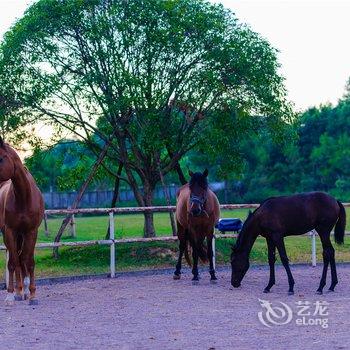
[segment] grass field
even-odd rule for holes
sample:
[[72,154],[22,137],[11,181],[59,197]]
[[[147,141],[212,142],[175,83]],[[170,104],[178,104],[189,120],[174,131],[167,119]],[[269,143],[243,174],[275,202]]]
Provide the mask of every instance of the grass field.
[[[38,277],[51,276],[74,275],[97,273],[107,273],[109,269],[109,246],[93,246],[91,247],[80,247],[60,248],[60,258],[56,260],[52,258],[52,249],[36,250],[36,272]],[[130,270],[157,267],[171,267],[175,266],[178,249],[176,243],[155,242],[137,243],[121,244],[117,246],[117,270]],[[76,217],[76,239],[65,235],[61,240],[68,241],[77,241],[97,239],[103,239],[106,235],[108,224],[108,215],[101,216],[83,216]],[[143,225],[143,214],[130,214],[128,215],[119,215],[115,217],[116,238],[120,239],[132,237],[142,237]],[[287,252],[292,263],[310,262],[311,248],[311,241],[309,237],[301,236],[299,237],[287,237],[286,242]],[[217,239],[217,264],[229,264],[231,245],[235,239]],[[166,236],[171,235],[171,227],[168,213],[157,213],[154,217],[156,231],[158,236]],[[254,246],[251,255],[251,263],[267,263],[267,252],[265,240],[259,237]],[[48,242],[52,241],[64,217],[56,217],[48,219],[48,224],[50,235],[46,238],[42,224],[39,233],[38,242]],[[335,247],[337,261],[350,261],[350,237],[346,237],[344,247]],[[244,219],[247,214],[248,210],[242,209],[231,211],[222,211],[222,217],[238,217]],[[0,256],[0,276],[4,275],[5,260],[3,252]],[[322,259],[321,244],[317,238],[317,259],[319,263]],[[348,221],[347,230],[350,231],[350,225]]]

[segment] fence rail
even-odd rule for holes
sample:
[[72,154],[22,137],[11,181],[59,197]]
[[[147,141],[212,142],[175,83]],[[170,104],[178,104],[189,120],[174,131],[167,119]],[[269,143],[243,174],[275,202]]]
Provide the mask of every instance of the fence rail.
[[[109,239],[69,242],[36,243],[36,248],[39,249],[59,247],[70,246],[80,247],[98,245],[110,245],[110,274],[111,278],[115,277],[116,264],[115,249],[117,244],[126,243],[163,241],[177,241],[177,236],[164,236],[148,238],[115,239],[114,234],[114,214],[127,214],[151,212],[174,212],[176,208],[175,206],[157,206],[155,207],[139,207],[117,208],[100,208],[78,209],[51,209],[45,211],[45,217],[52,215],[85,214],[108,214],[109,218]],[[252,209],[257,208],[260,204],[225,204],[220,205],[220,209],[226,210],[245,209]],[[311,236],[311,258],[312,266],[316,266],[316,243],[315,239],[316,235],[316,231],[312,231],[306,234]],[[237,237],[237,234],[215,234],[213,242],[214,267],[215,265],[215,240],[219,238],[232,238]],[[6,247],[4,245],[0,245],[0,250],[6,251]],[[346,207],[350,207],[350,203],[342,203]],[[8,281],[8,275],[5,280]]]
[[[133,213],[156,212],[173,212],[176,210],[176,206],[155,206],[151,207],[134,207],[112,208],[88,208],[66,209],[51,209],[45,210],[45,214],[48,215],[77,214],[105,214],[109,213],[122,214]],[[224,204],[220,205],[220,209],[226,210],[245,209],[252,209],[257,208],[260,204]],[[350,206],[350,203],[347,204]]]

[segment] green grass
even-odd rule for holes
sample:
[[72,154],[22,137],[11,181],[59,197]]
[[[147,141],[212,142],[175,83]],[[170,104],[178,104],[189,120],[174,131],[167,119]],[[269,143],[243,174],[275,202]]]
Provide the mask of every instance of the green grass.
[[[60,248],[60,258],[56,260],[52,258],[52,249],[36,250],[36,273],[38,277],[88,274],[95,273],[107,273],[109,269],[109,246],[91,246],[89,247],[70,247]],[[177,243],[173,242],[149,242],[145,243],[120,244],[117,247],[117,270],[130,270],[163,267],[175,267],[178,252]],[[83,216],[76,217],[76,238],[69,237],[67,234],[63,236],[62,241],[78,241],[98,239],[104,239],[108,225],[108,215],[102,216]],[[131,214],[127,215],[115,215],[116,238],[142,237],[143,227],[143,214]],[[291,263],[310,262],[311,246],[311,238],[304,236],[286,238],[286,247]],[[217,264],[229,264],[232,243],[234,243],[234,239],[218,239],[216,244],[217,250]],[[267,251],[265,239],[259,237],[256,242],[251,253],[251,264],[267,264]],[[157,213],[154,217],[155,226],[158,237],[171,235],[171,227],[168,213]],[[52,241],[64,217],[57,217],[48,219],[48,224],[50,235],[46,238],[42,224],[39,232],[38,242],[48,242]],[[336,246],[336,261],[350,261],[350,238],[346,237],[344,246]],[[231,211],[223,211],[221,217],[238,217],[244,219],[248,213],[246,209]],[[0,254],[0,275],[3,275],[5,264],[4,254]],[[317,260],[322,261],[321,244],[317,238]],[[350,230],[349,223],[346,230]]]

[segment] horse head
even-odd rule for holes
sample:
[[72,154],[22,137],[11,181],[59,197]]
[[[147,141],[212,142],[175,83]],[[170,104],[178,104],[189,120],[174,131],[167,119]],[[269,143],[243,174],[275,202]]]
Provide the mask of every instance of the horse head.
[[231,278],[231,282],[232,286],[236,288],[240,286],[243,279],[250,266],[249,261],[249,255],[250,251],[255,239],[253,238],[256,236],[253,219],[254,215],[249,211],[248,217],[245,221],[237,239],[236,244],[232,247],[231,260],[232,273]]
[[249,261],[249,255],[244,253],[242,250],[242,252],[235,250],[235,247],[232,248],[231,259],[231,265],[232,269],[231,280],[231,285],[236,288],[240,286],[243,279],[250,266]]
[[208,215],[205,210],[205,205],[207,200],[208,184],[207,175],[208,177],[208,171],[206,168],[203,173],[199,172],[193,173],[192,171],[188,171],[191,178],[189,183],[190,193],[190,208],[189,212],[191,216],[196,217],[202,216],[204,214]]
[[10,179],[14,176],[15,169],[15,165],[8,146],[4,143],[4,142],[0,135],[0,182],[6,181]]

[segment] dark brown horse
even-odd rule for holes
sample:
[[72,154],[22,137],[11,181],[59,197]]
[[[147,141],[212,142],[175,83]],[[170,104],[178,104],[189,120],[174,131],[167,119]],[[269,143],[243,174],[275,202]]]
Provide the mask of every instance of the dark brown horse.
[[[44,204],[42,196],[32,176],[24,166],[16,152],[0,138],[0,227],[4,238],[4,242],[9,254],[8,266],[9,278],[7,291],[8,293],[5,302],[11,305],[16,300],[29,299],[29,304],[36,304],[35,293],[36,289],[34,275],[34,250],[37,237],[38,228],[42,220],[44,212]],[[16,278],[16,289],[14,294],[14,274]]]
[[[191,263],[188,253],[188,243],[192,246],[193,265],[192,271],[193,275],[192,282],[197,283],[199,279],[198,272],[198,257],[205,263],[209,258],[209,270],[212,282],[216,280],[215,272],[213,262],[213,254],[212,243],[215,225],[219,219],[220,215],[219,203],[215,194],[209,189],[207,180],[208,170],[206,170],[202,173],[195,173],[189,172],[191,178],[189,183],[181,187],[177,194],[176,218],[177,224],[177,234],[180,242],[179,245],[180,252],[174,275],[174,279],[180,279],[181,271],[181,263],[183,254],[191,267]],[[207,241],[207,249],[205,248],[204,243],[205,237]]]
[[289,294],[294,294],[294,280],[289,265],[284,242],[284,236],[305,234],[315,228],[322,242],[324,267],[317,294],[321,294],[325,285],[328,267],[330,263],[332,280],[329,290],[333,291],[338,282],[337,278],[334,249],[331,243],[330,236],[331,230],[335,226],[334,236],[336,244],[342,244],[344,240],[344,234],[346,222],[346,214],[343,204],[324,192],[312,192],[293,195],[270,198],[264,201],[253,213],[249,213],[248,217],[243,226],[233,250],[231,257],[232,272],[231,283],[234,287],[239,287],[243,278],[249,267],[249,254],[254,243],[259,234],[266,238],[268,250],[268,258],[270,269],[270,278],[267,286],[263,291],[267,293],[275,283],[275,251],[277,247],[282,263],[286,270],[289,284]]

